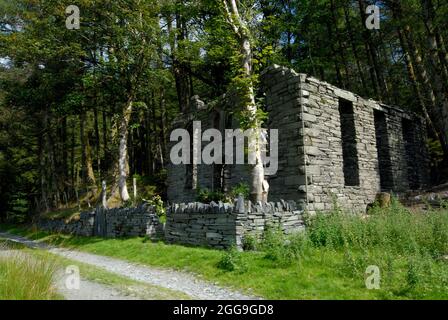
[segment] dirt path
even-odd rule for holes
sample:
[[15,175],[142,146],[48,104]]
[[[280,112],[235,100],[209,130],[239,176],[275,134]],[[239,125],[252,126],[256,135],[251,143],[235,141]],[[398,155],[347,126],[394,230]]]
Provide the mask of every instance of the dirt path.
[[122,260],[93,254],[49,246],[45,244],[34,241],[15,235],[0,232],[1,237],[23,244],[29,247],[44,249],[54,254],[69,258],[69,259],[96,266],[113,273],[138,281],[185,293],[194,299],[205,300],[250,300],[259,298],[248,296],[235,291],[220,287],[206,281],[198,279],[193,275],[186,273],[172,270],[162,269],[139,265]]
[[126,295],[121,291],[114,287],[83,279],[81,279],[79,285],[79,289],[68,289],[65,282],[66,278],[65,273],[61,272],[56,275],[56,281],[55,286],[58,292],[67,300],[140,300],[140,298],[135,295]]

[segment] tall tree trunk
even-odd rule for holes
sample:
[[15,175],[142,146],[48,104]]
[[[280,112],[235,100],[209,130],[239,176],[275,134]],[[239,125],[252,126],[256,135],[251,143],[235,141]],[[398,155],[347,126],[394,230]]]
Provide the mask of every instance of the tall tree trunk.
[[436,95],[440,95],[440,99],[445,96],[444,101],[448,98],[447,94],[448,92],[448,74],[444,64],[443,54],[440,54],[441,51],[438,46],[438,43],[436,35],[437,30],[433,23],[435,15],[434,9],[431,0],[421,0],[422,4],[423,12],[427,34],[427,40],[429,52],[429,59],[431,68],[431,72],[434,84],[435,91],[441,91],[438,93],[436,92]]
[[[146,113],[147,125],[147,133],[148,139],[147,144],[148,148],[147,151],[148,159],[147,157],[148,167],[148,175],[152,176],[154,172],[154,157],[153,153],[154,139],[154,130],[153,132],[154,121],[152,115],[152,111],[154,107],[153,100],[151,97],[149,104],[150,106],[148,109]],[[150,94],[153,95],[153,93]]]
[[41,197],[41,201],[45,212],[49,212],[48,195],[48,184],[46,179],[47,175],[47,165],[45,147],[45,141],[46,139],[45,134],[47,130],[48,118],[48,113],[47,109],[44,109],[42,117],[42,126],[43,130],[42,130],[44,134],[39,134],[39,163],[40,179]]
[[252,75],[252,55],[250,37],[246,22],[241,17],[237,5],[236,0],[222,0],[224,6],[226,18],[227,21],[235,33],[239,41],[241,56],[242,56],[241,65],[243,72],[249,83],[247,86],[247,91],[243,100],[247,100],[245,108],[254,123],[253,126],[255,129],[255,139],[251,139],[252,143],[249,144],[248,149],[253,155],[255,160],[255,164],[251,165],[251,181],[250,185],[251,189],[251,200],[255,202],[263,201],[264,168],[262,163],[260,139],[260,124],[257,118],[257,107],[255,102],[254,89],[253,83],[250,79]]
[[79,134],[81,145],[81,184],[85,184],[87,181],[87,169],[86,162],[87,164],[86,143],[86,136],[85,132],[86,118],[86,112],[84,108],[84,106],[80,107],[82,108],[81,112],[79,116],[80,131]]
[[129,173],[128,152],[127,153],[128,147],[127,143],[128,141],[128,127],[132,112],[133,104],[133,100],[134,99],[130,98],[123,109],[122,115],[118,127],[119,140],[118,159],[118,179],[117,181],[119,192],[120,197],[123,202],[128,201],[130,198],[127,187],[126,181],[128,177]]
[[159,105],[161,114],[160,117],[160,135],[161,157],[161,163],[163,169],[165,167],[164,163],[164,159],[167,153],[166,144],[166,113],[166,112],[165,90],[162,86],[160,94],[160,101]]
[[335,35],[337,40],[338,46],[338,51],[340,60],[344,68],[345,74],[345,78],[343,82],[344,86],[344,88],[349,89],[350,89],[350,74],[345,53],[345,48],[341,38],[341,35],[338,26],[337,8],[335,4],[334,0],[331,0],[330,3],[331,14],[334,26]]
[[100,150],[101,146],[100,141],[99,127],[98,116],[98,112],[96,108],[98,106],[94,106],[94,123],[95,141],[95,145],[96,161],[98,176],[101,177],[101,161]]
[[350,40],[351,45],[353,53],[356,63],[358,71],[358,73],[363,89],[365,93],[368,93],[368,90],[367,85],[361,65],[358,51],[357,49],[355,40],[352,27],[350,20],[350,12],[347,4],[344,4],[343,6],[346,24],[346,26]]
[[70,155],[71,161],[70,160],[71,170],[71,185],[73,189],[75,185],[75,178],[76,180],[75,171],[75,151],[76,145],[75,141],[76,133],[76,120],[74,117],[71,122],[72,122],[71,129],[71,157]]
[[401,47],[402,47],[407,69],[409,79],[411,83],[417,99],[419,107],[423,114],[431,131],[435,137],[439,139],[439,134],[436,129],[429,114],[422,94],[420,88],[415,72],[415,70],[408,47],[404,39],[403,34],[399,26],[397,32],[399,39]]
[[345,86],[343,78],[341,73],[339,61],[336,49],[333,40],[333,36],[332,23],[329,21],[327,21],[327,25],[326,23],[328,35],[328,39],[332,39],[330,41],[330,46],[332,53],[333,60],[335,68],[336,74],[337,85],[342,88],[345,88]]
[[[68,154],[67,149],[68,151],[68,146],[67,139],[68,141],[67,126],[67,118],[65,115],[62,120],[61,136],[62,144],[62,173],[62,178],[64,182],[68,180],[69,177],[68,172]],[[65,185],[62,191],[67,191]]]
[[[180,61],[178,55],[178,51],[183,48],[180,44],[186,37],[187,29],[184,20],[181,14],[177,11],[175,15],[176,30],[174,31],[172,27],[173,20],[169,14],[167,17],[167,27],[170,40],[169,42],[172,62],[172,71],[174,76],[176,87],[179,109],[182,112],[186,112],[190,107],[191,90],[189,78],[189,74],[184,62]],[[177,1],[177,5],[181,5],[181,1]]]
[[366,11],[366,5],[365,0],[358,0],[359,7],[361,15],[361,19],[362,27],[363,32],[362,33],[365,45],[367,57],[368,57],[372,79],[372,80],[376,94],[379,100],[383,100],[383,93],[387,93],[384,83],[383,77],[381,72],[375,47],[369,30],[365,28],[365,22],[367,18]]
[[103,163],[105,164],[107,164],[103,166],[104,171],[107,171],[109,167],[107,165],[110,162],[110,157],[108,140],[107,135],[107,116],[106,111],[103,111],[102,114],[102,131],[103,143],[104,159]]
[[[448,121],[444,121],[440,111],[437,105],[437,99],[429,76],[419,51],[414,41],[411,28],[408,24],[404,24],[403,29],[403,33],[412,60],[417,72],[417,77],[422,86],[422,90],[425,104],[433,124],[438,134],[445,156],[448,155]],[[399,1],[394,1],[389,4],[393,14],[393,17],[398,21],[403,21],[403,17],[401,5]]]

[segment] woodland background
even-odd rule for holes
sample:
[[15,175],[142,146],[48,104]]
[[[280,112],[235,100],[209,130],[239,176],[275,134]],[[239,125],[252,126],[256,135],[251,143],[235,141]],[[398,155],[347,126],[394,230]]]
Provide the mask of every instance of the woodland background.
[[[167,142],[173,117],[189,109],[191,95],[198,95],[206,102],[214,101],[228,91],[242,86],[241,46],[226,16],[224,4],[230,1],[194,0],[113,0],[70,0],[0,0],[0,221],[7,218],[24,219],[30,213],[43,212],[62,208],[95,206],[101,191],[101,181],[106,179],[110,195],[116,194],[120,149],[125,141],[125,155],[128,160],[128,185],[133,177],[137,178],[140,197],[149,199],[158,194],[163,200],[165,189]],[[258,99],[262,98],[257,90],[257,73],[272,63],[288,66],[361,95],[417,112],[428,119],[428,144],[431,151],[433,183],[441,183],[447,174],[448,136],[448,53],[445,41],[448,37],[448,0],[371,1],[363,0],[265,0],[235,0],[250,37],[251,53],[251,78]],[[376,3],[381,8],[381,26],[379,30],[367,30],[365,8]],[[80,8],[81,25],[79,30],[68,30],[65,26],[67,6],[74,4]]]

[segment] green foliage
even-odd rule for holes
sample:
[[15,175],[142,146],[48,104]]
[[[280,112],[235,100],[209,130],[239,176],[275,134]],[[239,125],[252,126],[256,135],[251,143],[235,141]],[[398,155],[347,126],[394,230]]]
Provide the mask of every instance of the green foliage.
[[307,246],[307,239],[302,234],[298,234],[287,236],[279,229],[267,227],[264,232],[262,241],[260,246],[265,253],[265,258],[276,262],[280,266],[285,267],[289,266],[295,262],[299,262],[299,260],[302,256]]
[[237,198],[240,194],[246,199],[248,199],[250,194],[250,188],[248,184],[243,182],[241,182],[239,183],[230,190],[229,197],[232,199]]
[[237,249],[235,246],[232,246],[223,253],[221,258],[217,265],[218,268],[225,271],[243,273],[247,271],[247,265],[243,259],[242,255]]
[[256,250],[258,245],[258,241],[256,237],[253,235],[249,234],[245,234],[242,240],[242,247],[244,251],[254,251]]
[[247,183],[241,182],[234,186],[231,190],[226,193],[219,191],[211,191],[206,188],[200,188],[197,190],[196,201],[205,203],[209,203],[212,201],[216,202],[220,201],[232,203],[240,194],[246,199],[250,196],[250,191],[249,187]]
[[196,201],[205,203],[209,203],[213,201],[215,202],[222,201],[226,201],[226,199],[227,199],[225,194],[219,191],[211,191],[205,188],[199,188],[197,192],[196,199]]
[[152,199],[147,200],[143,199],[143,201],[147,202],[148,204],[153,206],[155,207],[155,211],[159,218],[162,223],[165,223],[166,221],[166,212],[165,205],[162,199],[159,195],[156,195],[151,198]]

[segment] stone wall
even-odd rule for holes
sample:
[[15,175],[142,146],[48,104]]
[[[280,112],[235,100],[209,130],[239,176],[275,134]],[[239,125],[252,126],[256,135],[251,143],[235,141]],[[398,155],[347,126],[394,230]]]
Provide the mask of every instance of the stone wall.
[[280,195],[303,203],[310,213],[332,209],[335,200],[339,206],[358,212],[364,211],[367,204],[373,201],[379,191],[400,192],[415,188],[422,188],[428,185],[429,170],[427,153],[425,145],[425,124],[422,118],[414,114],[370,100],[364,99],[357,95],[303,74],[299,74],[288,68],[273,66],[265,71],[261,78],[266,96],[266,105],[269,112],[269,128],[279,128],[279,170],[276,176],[270,178],[270,199],[276,200]]
[[94,234],[95,215],[95,211],[90,212],[82,212],[79,217],[68,220],[62,219],[40,219],[37,223],[38,228],[42,230],[54,233],[72,234],[82,236],[93,236]]
[[118,208],[106,210],[100,209],[90,212],[82,212],[79,217],[67,221],[63,219],[57,219],[53,220],[47,219],[43,219],[39,220],[38,225],[40,229],[59,233],[72,234],[82,236],[96,236],[112,238],[130,236],[148,236],[154,238],[163,237],[163,227],[154,211],[154,207],[143,205],[135,208]]
[[79,217],[66,221],[62,219],[42,219],[38,221],[38,228],[55,233],[72,234],[82,236],[95,236],[113,238],[131,236],[148,236],[152,238],[164,239],[169,243],[175,243],[199,246],[206,246],[220,249],[227,248],[233,245],[242,246],[243,238],[248,235],[260,236],[268,226],[278,227],[286,234],[304,229],[303,211],[298,209],[294,201],[283,201],[254,204],[241,198],[233,204],[212,202],[207,204],[197,202],[189,203],[171,204],[167,209],[167,219],[165,225],[161,224],[152,207],[142,206],[135,208],[119,208],[107,210],[99,209],[95,211],[81,213]]
[[297,206],[295,202],[287,202],[283,201],[275,203],[271,202],[263,204],[253,204],[249,201],[239,200],[235,204],[221,203],[223,202],[216,203],[204,204],[195,202],[191,203],[172,204],[167,210],[167,220],[165,228],[165,238],[167,242],[194,245],[207,246],[217,248],[226,248],[234,244],[241,248],[244,236],[249,234],[256,235],[263,233],[267,226],[279,227],[286,233],[303,230],[304,224],[302,215],[303,211],[297,210]]

